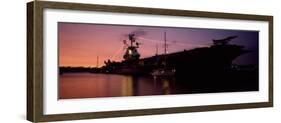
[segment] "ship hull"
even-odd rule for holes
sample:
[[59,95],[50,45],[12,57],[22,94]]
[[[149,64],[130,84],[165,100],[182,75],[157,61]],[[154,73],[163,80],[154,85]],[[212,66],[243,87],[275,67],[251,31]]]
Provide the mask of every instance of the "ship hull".
[[[227,45],[225,46],[216,46],[201,48],[197,48],[192,50],[173,53],[165,55],[159,55],[141,59],[139,60],[118,62],[114,64],[110,65],[110,64],[102,69],[107,69],[108,73],[123,74],[131,74],[138,75],[136,74],[144,75],[142,74],[150,75],[154,70],[159,69],[164,67],[170,69],[175,69],[177,75],[184,75],[184,73],[196,73],[196,71],[202,72],[203,71],[209,72],[214,71],[222,71],[230,68],[234,59],[243,54],[249,52],[243,49],[243,47],[235,45]],[[165,64],[162,62],[165,61]]]

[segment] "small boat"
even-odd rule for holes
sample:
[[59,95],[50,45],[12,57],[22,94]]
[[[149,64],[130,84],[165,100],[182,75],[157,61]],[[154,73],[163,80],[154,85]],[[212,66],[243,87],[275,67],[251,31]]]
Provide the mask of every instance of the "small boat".
[[176,70],[174,69],[157,69],[155,70],[150,74],[154,77],[174,77],[175,75]]
[[167,77],[174,77],[176,69],[175,68],[171,69],[168,69],[166,66],[167,63],[166,62],[167,49],[166,36],[166,32],[164,32],[164,52],[165,50],[163,57],[164,55],[163,68],[161,68],[153,70],[154,71],[150,74],[155,78],[160,77],[162,78]]

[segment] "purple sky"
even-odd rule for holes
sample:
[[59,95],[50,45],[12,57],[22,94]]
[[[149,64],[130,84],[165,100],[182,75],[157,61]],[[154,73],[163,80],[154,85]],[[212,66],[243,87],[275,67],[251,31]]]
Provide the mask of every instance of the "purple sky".
[[184,28],[153,27],[143,26],[112,25],[89,24],[73,23],[58,23],[59,37],[59,50],[60,66],[97,66],[97,56],[99,56],[99,66],[103,66],[103,61],[109,59],[117,61],[121,61],[124,53],[123,40],[128,40],[127,35],[133,32],[137,34],[137,39],[141,44],[138,50],[143,58],[155,55],[156,51],[156,45],[158,45],[158,53],[160,54],[164,53],[164,33],[166,30],[168,47],[168,53],[181,51],[185,49],[187,50],[199,47],[210,46],[212,43],[212,39],[221,39],[230,36],[236,35],[239,37],[229,43],[236,44],[245,46],[245,49],[253,51],[237,58],[233,63],[242,64],[257,64],[258,60],[258,31],[227,30],[215,29]]

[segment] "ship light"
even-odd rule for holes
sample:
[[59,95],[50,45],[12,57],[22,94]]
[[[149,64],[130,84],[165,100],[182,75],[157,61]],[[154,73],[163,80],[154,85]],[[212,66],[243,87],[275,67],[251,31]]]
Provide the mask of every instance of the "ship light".
[[128,51],[131,56],[132,52],[131,49],[130,51],[129,49]]

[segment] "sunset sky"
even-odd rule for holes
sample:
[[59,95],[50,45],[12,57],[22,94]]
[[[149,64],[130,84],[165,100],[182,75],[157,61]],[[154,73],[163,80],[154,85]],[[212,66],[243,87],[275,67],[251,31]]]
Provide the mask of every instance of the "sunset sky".
[[156,47],[158,44],[158,54],[164,53],[164,31],[167,35],[168,53],[169,53],[201,47],[210,46],[212,43],[212,39],[221,39],[230,36],[236,35],[239,37],[229,43],[235,44],[244,45],[246,50],[250,50],[253,52],[238,57],[234,62],[238,64],[257,64],[258,60],[258,31],[225,30],[211,29],[179,28],[159,27],[137,26],[115,25],[88,24],[76,23],[64,23],[60,22],[58,25],[59,58],[59,66],[70,66],[75,67],[79,66],[90,67],[97,67],[97,57],[99,57],[99,67],[103,66],[105,60],[123,61],[124,47],[123,40],[128,40],[128,34],[135,33],[137,39],[141,44],[138,50],[141,55],[141,58],[143,58],[155,55],[156,51]]

